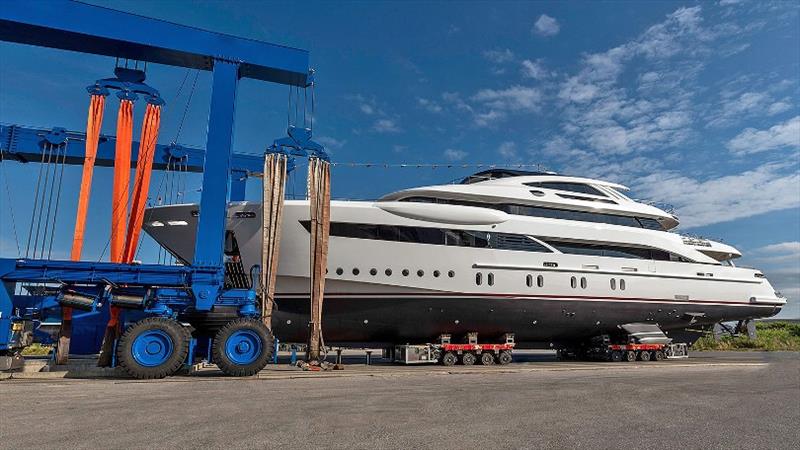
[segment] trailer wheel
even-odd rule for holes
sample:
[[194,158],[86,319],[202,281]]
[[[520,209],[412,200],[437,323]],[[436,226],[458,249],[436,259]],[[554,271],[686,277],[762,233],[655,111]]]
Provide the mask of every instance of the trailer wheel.
[[454,353],[450,352],[446,352],[442,358],[441,361],[444,366],[453,366],[457,363],[458,359],[456,355]]
[[506,365],[511,363],[513,359],[511,351],[501,351],[497,358],[498,359],[498,363],[502,365]]
[[665,358],[664,352],[660,350],[654,352],[654,359],[657,361],[663,361]]
[[622,352],[617,350],[611,351],[611,355],[610,360],[613,362],[621,362],[623,358]]
[[160,317],[149,317],[135,323],[128,327],[118,341],[116,354],[118,363],[133,377],[139,379],[158,379],[174,374],[186,360],[191,337],[187,329],[174,320]]
[[629,362],[635,362],[637,358],[636,352],[631,350],[626,352],[626,361]]
[[239,318],[229,322],[220,329],[216,335],[212,347],[212,355],[213,361],[224,374],[232,376],[250,376],[256,374],[266,366],[273,353],[273,338],[269,329],[259,319]]
[[639,358],[642,360],[640,361],[646,362],[651,360],[651,355],[649,351],[641,351],[639,355]]
[[481,363],[486,366],[493,365],[495,362],[494,356],[491,353],[487,352],[483,352],[481,355]]
[[472,353],[468,352],[464,352],[461,357],[461,361],[463,365],[468,366],[473,365],[476,361],[476,356]]

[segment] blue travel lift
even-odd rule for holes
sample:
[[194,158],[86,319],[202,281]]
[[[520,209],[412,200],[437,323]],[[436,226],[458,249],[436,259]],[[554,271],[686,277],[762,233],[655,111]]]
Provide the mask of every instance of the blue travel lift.
[[[237,376],[252,375],[262,369],[273,355],[273,337],[268,327],[261,321],[256,289],[259,284],[259,267],[251,268],[251,289],[226,289],[224,255],[225,227],[228,201],[243,200],[247,176],[264,170],[262,157],[232,154],[235,100],[240,77],[305,88],[314,82],[307,51],[215,33],[73,1],[61,0],[54,2],[6,2],[0,10],[0,40],[202,70],[212,71],[212,90],[205,150],[174,145],[158,145],[153,166],[155,170],[167,170],[170,159],[181,159],[186,170],[203,173],[199,220],[193,262],[187,266],[0,258],[0,370],[9,368],[20,361],[19,351],[32,342],[35,322],[44,309],[62,305],[97,311],[112,305],[128,309],[128,327],[117,343],[116,360],[136,378],[157,378],[170,375],[193,360],[197,344],[189,329],[176,319],[190,309],[194,315],[212,314],[216,307],[238,310],[238,317],[223,324],[206,350],[224,373]],[[85,135],[58,128],[42,130],[13,126],[0,127],[0,145],[5,159],[38,163],[45,145],[65,145],[65,164],[83,164],[83,146],[67,146],[69,140],[82,140]],[[267,151],[328,159],[322,147],[312,141],[309,129],[289,126],[288,137],[276,141]],[[113,166],[114,157],[114,137],[100,136],[96,166]],[[39,284],[41,288],[24,293],[19,287]],[[131,165],[137,163],[134,149]]]

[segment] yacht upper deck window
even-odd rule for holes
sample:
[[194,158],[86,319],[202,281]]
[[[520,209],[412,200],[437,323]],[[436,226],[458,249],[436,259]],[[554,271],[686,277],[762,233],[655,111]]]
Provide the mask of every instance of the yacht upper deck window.
[[607,195],[599,190],[587,184],[571,182],[531,182],[529,183],[525,183],[526,186],[558,190],[567,191],[578,193],[607,197]]
[[449,199],[417,196],[398,199],[402,202],[414,202],[448,204],[488,208],[500,210],[509,214],[580,221],[598,223],[603,223],[640,228],[659,230],[664,230],[660,223],[654,219],[603,213],[569,210],[557,208],[503,203],[487,203],[464,200]]

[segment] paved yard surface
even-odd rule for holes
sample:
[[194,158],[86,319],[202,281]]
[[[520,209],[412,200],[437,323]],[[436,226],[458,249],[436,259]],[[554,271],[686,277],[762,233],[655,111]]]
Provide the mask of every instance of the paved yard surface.
[[326,374],[297,372],[284,366],[263,372],[259,378],[236,379],[213,376],[213,371],[156,381],[109,379],[11,379],[0,381],[1,448],[288,448],[796,448],[800,440],[800,353],[694,353],[690,360],[631,364],[558,362],[546,355],[522,355],[523,362],[503,367],[413,367],[349,365],[344,371]]

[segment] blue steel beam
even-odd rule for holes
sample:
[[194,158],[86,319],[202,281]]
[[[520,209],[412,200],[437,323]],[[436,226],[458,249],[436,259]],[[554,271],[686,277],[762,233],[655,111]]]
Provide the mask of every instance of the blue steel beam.
[[[85,154],[85,133],[55,129],[50,130],[12,125],[0,125],[0,150],[3,154],[3,159],[17,161],[23,163],[41,161],[43,146],[45,142],[57,143],[68,142],[65,164],[82,165]],[[205,155],[205,149],[175,144],[157,144],[153,164],[153,170],[166,170],[168,161],[173,157],[173,170],[175,170],[175,160],[182,157],[181,162],[189,172],[202,172]],[[264,160],[262,155],[234,153],[231,158],[231,170],[235,172],[234,177],[245,175],[260,175],[263,171]],[[95,166],[113,167],[116,141],[114,136],[100,135]],[[135,168],[138,156],[139,143],[135,140],[132,146],[131,167]]]
[[222,284],[223,280],[219,271],[214,268],[206,269],[186,266],[144,265],[134,265],[102,262],[62,261],[0,258],[0,279],[10,287],[12,282],[21,281],[35,283],[68,283],[141,286],[186,287],[194,283],[209,284]]
[[47,47],[212,71],[216,59],[240,63],[240,77],[305,87],[309,81],[308,51],[208,31],[74,1],[58,0],[54,1],[4,1],[0,10],[0,40]]

